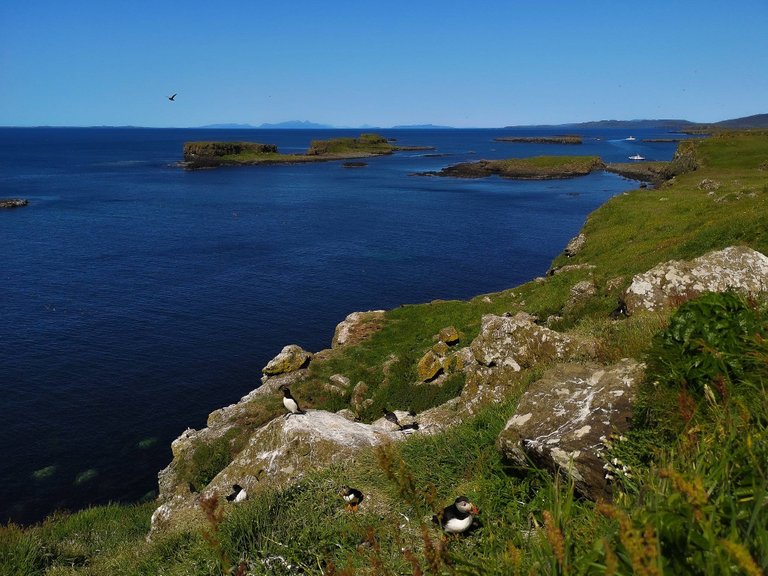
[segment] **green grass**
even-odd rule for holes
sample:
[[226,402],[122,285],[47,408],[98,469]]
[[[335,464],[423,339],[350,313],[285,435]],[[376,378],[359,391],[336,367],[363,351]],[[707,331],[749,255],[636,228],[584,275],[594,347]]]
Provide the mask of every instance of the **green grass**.
[[[509,468],[494,446],[497,436],[516,406],[517,396],[541,369],[524,374],[506,402],[481,408],[474,417],[438,436],[412,438],[396,445],[362,453],[352,462],[306,476],[299,484],[245,503],[223,518],[213,503],[208,510],[209,526],[205,532],[172,534],[145,542],[152,505],[98,507],[23,529],[12,525],[0,528],[0,574],[256,574],[285,572],[276,555],[312,574],[761,574],[768,569],[768,396],[765,391],[768,345],[759,335],[768,325],[764,302],[744,302],[750,312],[729,307],[724,319],[715,302],[698,301],[691,317],[670,312],[640,313],[618,322],[607,317],[632,276],[666,260],[693,258],[738,242],[768,253],[768,138],[765,133],[727,134],[681,146],[687,167],[698,166],[694,172],[679,172],[672,183],[619,195],[591,214],[583,230],[588,239],[583,250],[572,258],[559,257],[552,265],[591,264],[591,270],[574,269],[511,289],[465,301],[440,301],[388,310],[380,329],[358,345],[333,350],[310,364],[310,377],[293,390],[308,406],[335,410],[348,405],[350,397],[328,394],[321,385],[336,372],[365,383],[374,402],[362,415],[367,422],[379,416],[381,407],[424,410],[461,391],[464,378],[453,375],[442,388],[416,383],[416,365],[442,327],[456,326],[464,347],[478,334],[482,314],[528,311],[559,330],[595,340],[598,360],[610,363],[626,356],[648,361],[651,368],[633,430],[610,450],[631,471],[618,477],[616,502],[602,506],[580,499],[569,486],[532,467]],[[430,521],[431,515],[462,492],[481,508],[480,527],[467,537],[444,540]],[[238,445],[236,437],[191,457],[190,477],[202,486]],[[244,413],[240,429],[253,428],[282,413],[278,396],[261,400]],[[345,512],[337,491],[342,483],[360,488],[367,498],[357,513]],[[591,277],[598,293],[576,307],[566,307],[571,285]],[[716,188],[699,187],[704,179],[718,183]]]

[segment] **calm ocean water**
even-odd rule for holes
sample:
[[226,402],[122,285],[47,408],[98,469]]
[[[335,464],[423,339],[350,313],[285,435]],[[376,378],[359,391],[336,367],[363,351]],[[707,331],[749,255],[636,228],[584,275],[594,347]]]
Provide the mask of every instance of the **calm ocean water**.
[[350,312],[441,299],[462,298],[511,287],[542,274],[596,206],[638,184],[607,173],[571,180],[535,182],[425,178],[409,175],[468,160],[549,154],[597,154],[607,161],[624,161],[637,151],[653,161],[672,158],[674,143],[640,143],[640,137],[669,135],[642,131],[629,143],[625,132],[586,132],[583,146],[528,145],[494,142],[493,137],[515,134],[514,130],[379,130],[403,145],[435,145],[435,152],[406,152],[370,160],[365,168],[346,169],[339,163],[292,166],[249,167],[187,172],[175,167],[186,140],[250,140],[277,144],[283,152],[305,150],[311,139],[357,134],[361,131],[116,129],[0,129],[0,197],[27,197],[28,207],[0,212],[0,238],[3,248],[0,264],[0,413],[4,427],[0,440],[0,521],[34,522],[56,509],[73,509],[110,501],[133,501],[154,496],[157,472],[171,461],[170,442],[187,427],[202,428],[208,412],[236,401],[259,384],[260,370],[285,344],[296,343],[313,352],[329,346],[335,325]]

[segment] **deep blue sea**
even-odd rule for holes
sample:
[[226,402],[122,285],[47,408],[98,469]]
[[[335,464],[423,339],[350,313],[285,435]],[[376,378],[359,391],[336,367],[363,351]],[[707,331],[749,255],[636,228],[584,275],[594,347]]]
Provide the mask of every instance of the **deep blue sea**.
[[189,172],[177,167],[185,140],[248,140],[276,144],[285,152],[305,150],[312,139],[357,134],[361,131],[140,129],[0,128],[0,197],[28,198],[28,207],[0,211],[0,422],[0,522],[33,523],[58,508],[71,510],[111,501],[134,501],[155,496],[157,472],[171,461],[170,442],[187,427],[203,428],[208,412],[236,401],[259,384],[260,370],[285,344],[295,343],[313,352],[329,346],[335,325],[351,312],[440,299],[457,299],[512,287],[543,273],[593,210],[619,192],[636,187],[638,183],[603,173],[572,180],[521,182],[496,178],[477,180],[419,177],[410,174],[471,160],[553,154],[597,154],[607,161],[623,161],[638,152],[650,160],[670,160],[676,144],[639,142],[641,138],[670,135],[638,130],[632,143],[625,131],[587,131],[582,146],[517,144],[492,141],[497,136],[533,133],[527,130],[376,130],[403,145],[434,145],[435,151],[404,152],[369,160],[366,168],[344,168],[341,163],[230,168]]

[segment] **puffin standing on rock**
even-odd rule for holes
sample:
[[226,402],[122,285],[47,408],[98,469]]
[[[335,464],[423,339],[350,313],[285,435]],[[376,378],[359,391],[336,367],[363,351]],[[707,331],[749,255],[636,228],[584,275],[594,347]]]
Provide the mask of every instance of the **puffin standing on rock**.
[[238,484],[234,484],[232,487],[232,492],[230,495],[226,496],[226,500],[237,503],[244,501],[247,497],[246,491]]
[[354,488],[345,485],[341,487],[340,492],[339,492],[345,502],[345,510],[356,511],[358,506],[362,501],[364,497],[363,493]]
[[444,508],[441,514],[433,516],[433,521],[441,526],[446,533],[451,534],[461,534],[467,531],[473,525],[473,515],[479,514],[479,511],[475,505],[464,496],[460,496],[455,499],[453,504]]
[[[400,431],[413,430],[418,430],[420,425],[416,422],[403,425],[395,413],[391,411],[390,412],[385,406],[382,410],[386,420],[397,426]],[[415,414],[409,411],[409,415],[415,416]]]
[[306,414],[306,412],[300,408],[298,403],[293,397],[288,387],[282,384],[279,388],[283,393],[283,404],[289,412],[286,416],[287,417],[293,414]]

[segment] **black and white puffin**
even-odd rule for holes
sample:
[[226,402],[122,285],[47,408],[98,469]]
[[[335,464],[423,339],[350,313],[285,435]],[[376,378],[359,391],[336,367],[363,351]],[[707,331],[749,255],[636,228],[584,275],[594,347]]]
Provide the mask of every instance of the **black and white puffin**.
[[454,503],[449,506],[445,507],[439,517],[437,515],[433,516],[433,521],[441,526],[446,533],[451,534],[460,534],[465,532],[472,526],[473,520],[473,516],[479,513],[476,506],[464,496],[460,496],[455,499]]
[[279,388],[283,393],[283,404],[289,412],[286,416],[290,416],[292,414],[305,414],[305,411],[300,408],[298,403],[293,397],[288,387],[284,385]]
[[[413,422],[405,425],[400,422],[399,419],[395,413],[390,411],[385,407],[382,409],[385,419],[390,422],[397,426],[400,431],[413,430],[418,430],[419,426],[417,422]],[[409,411],[409,415],[415,416],[415,413]]]
[[340,492],[339,492],[345,502],[345,509],[348,510],[356,511],[358,506],[362,501],[364,497],[363,493],[354,488],[345,485],[341,487]]
[[232,493],[225,497],[229,501],[238,503],[243,501],[247,498],[247,494],[245,490],[238,484],[234,484],[232,487]]
[[397,416],[394,412],[389,411],[385,406],[382,409],[385,419],[390,422],[402,429],[402,427]]

